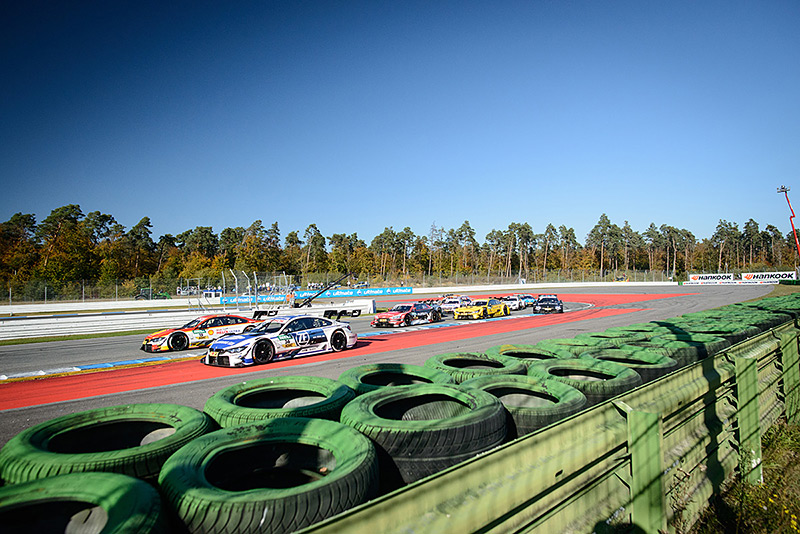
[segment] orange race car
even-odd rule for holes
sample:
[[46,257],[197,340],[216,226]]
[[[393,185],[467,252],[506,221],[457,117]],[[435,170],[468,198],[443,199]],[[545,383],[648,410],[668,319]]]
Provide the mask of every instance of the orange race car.
[[244,333],[255,327],[261,321],[235,315],[223,314],[201,316],[176,329],[167,329],[148,335],[144,340],[140,350],[148,352],[177,351],[193,348],[208,346],[211,342],[225,335]]

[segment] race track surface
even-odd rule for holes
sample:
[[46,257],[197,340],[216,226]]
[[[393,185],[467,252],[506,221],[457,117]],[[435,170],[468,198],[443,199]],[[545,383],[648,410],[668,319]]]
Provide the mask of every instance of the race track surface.
[[[241,381],[293,374],[337,378],[346,369],[366,363],[391,362],[422,365],[431,356],[453,352],[481,352],[501,343],[534,344],[543,339],[573,337],[578,333],[602,331],[610,327],[675,317],[684,313],[712,308],[765,295],[773,288],[768,285],[744,286],[639,287],[620,284],[620,288],[557,290],[569,311],[563,314],[533,316],[528,309],[516,312],[510,317],[466,324],[449,320],[432,328],[416,327],[407,331],[400,329],[387,333],[370,329],[368,317],[351,320],[352,328],[361,336],[358,345],[347,351],[240,369],[207,367],[195,359],[202,351],[190,350],[180,356],[195,357],[150,365],[126,367],[25,380],[11,380],[0,384],[0,445],[25,428],[60,415],[111,405],[151,402],[173,403],[202,409],[207,399],[216,391]],[[64,368],[78,364],[123,361],[145,355],[138,349],[143,336],[125,336],[99,340],[67,341],[5,347],[0,349],[0,374],[23,370]],[[378,307],[390,306],[393,301],[383,300]]]

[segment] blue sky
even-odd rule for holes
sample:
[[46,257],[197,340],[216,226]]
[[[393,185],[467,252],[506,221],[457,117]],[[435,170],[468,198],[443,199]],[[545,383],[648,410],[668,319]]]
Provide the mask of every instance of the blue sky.
[[800,186],[800,3],[793,1],[679,1],[383,2],[371,1],[193,2],[111,1],[44,2],[6,2],[0,22],[0,222],[17,212],[34,213],[41,222],[54,208],[67,204],[112,215],[128,229],[146,215],[152,220],[154,239],[200,226],[227,227],[278,223],[282,236],[315,223],[324,235],[355,232],[368,243],[387,226],[427,235],[432,224],[455,229],[468,219],[481,243],[491,229],[504,229],[512,222],[529,222],[538,233],[549,223],[573,227],[581,243],[603,212],[621,226],[626,219],[639,232],[652,222],[686,228],[699,238],[710,237],[721,218],[742,225],[750,218],[789,233],[789,211],[778,185]]

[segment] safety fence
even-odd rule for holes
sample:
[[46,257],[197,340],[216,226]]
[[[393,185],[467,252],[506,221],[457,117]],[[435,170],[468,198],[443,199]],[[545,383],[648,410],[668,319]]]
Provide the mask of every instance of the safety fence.
[[645,533],[683,532],[696,522],[713,493],[718,493],[735,472],[752,483],[761,480],[761,434],[783,415],[795,425],[800,418],[800,367],[798,363],[798,327],[795,319],[731,346],[722,351],[531,434],[304,530],[309,533],[470,532],[492,533],[523,532],[603,532],[620,525],[634,525]]

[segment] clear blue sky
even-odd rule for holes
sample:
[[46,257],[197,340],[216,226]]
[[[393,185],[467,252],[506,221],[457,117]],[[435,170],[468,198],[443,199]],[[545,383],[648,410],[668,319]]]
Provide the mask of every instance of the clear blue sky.
[[39,223],[55,208],[69,203],[110,214],[128,229],[146,215],[152,220],[154,239],[200,226],[229,227],[278,222],[282,238],[315,222],[324,235],[355,232],[368,243],[387,226],[427,235],[432,224],[455,229],[468,219],[481,243],[491,229],[505,229],[510,222],[529,222],[538,233],[549,223],[573,227],[581,243],[603,212],[621,226],[626,219],[639,232],[652,222],[690,229],[698,238],[711,237],[720,218],[743,225],[749,218],[789,233],[788,206],[776,186],[790,185],[800,205],[800,1],[530,1],[526,2],[332,1],[232,2],[176,1],[38,1],[4,2],[0,29],[0,222],[19,212],[35,214]]

